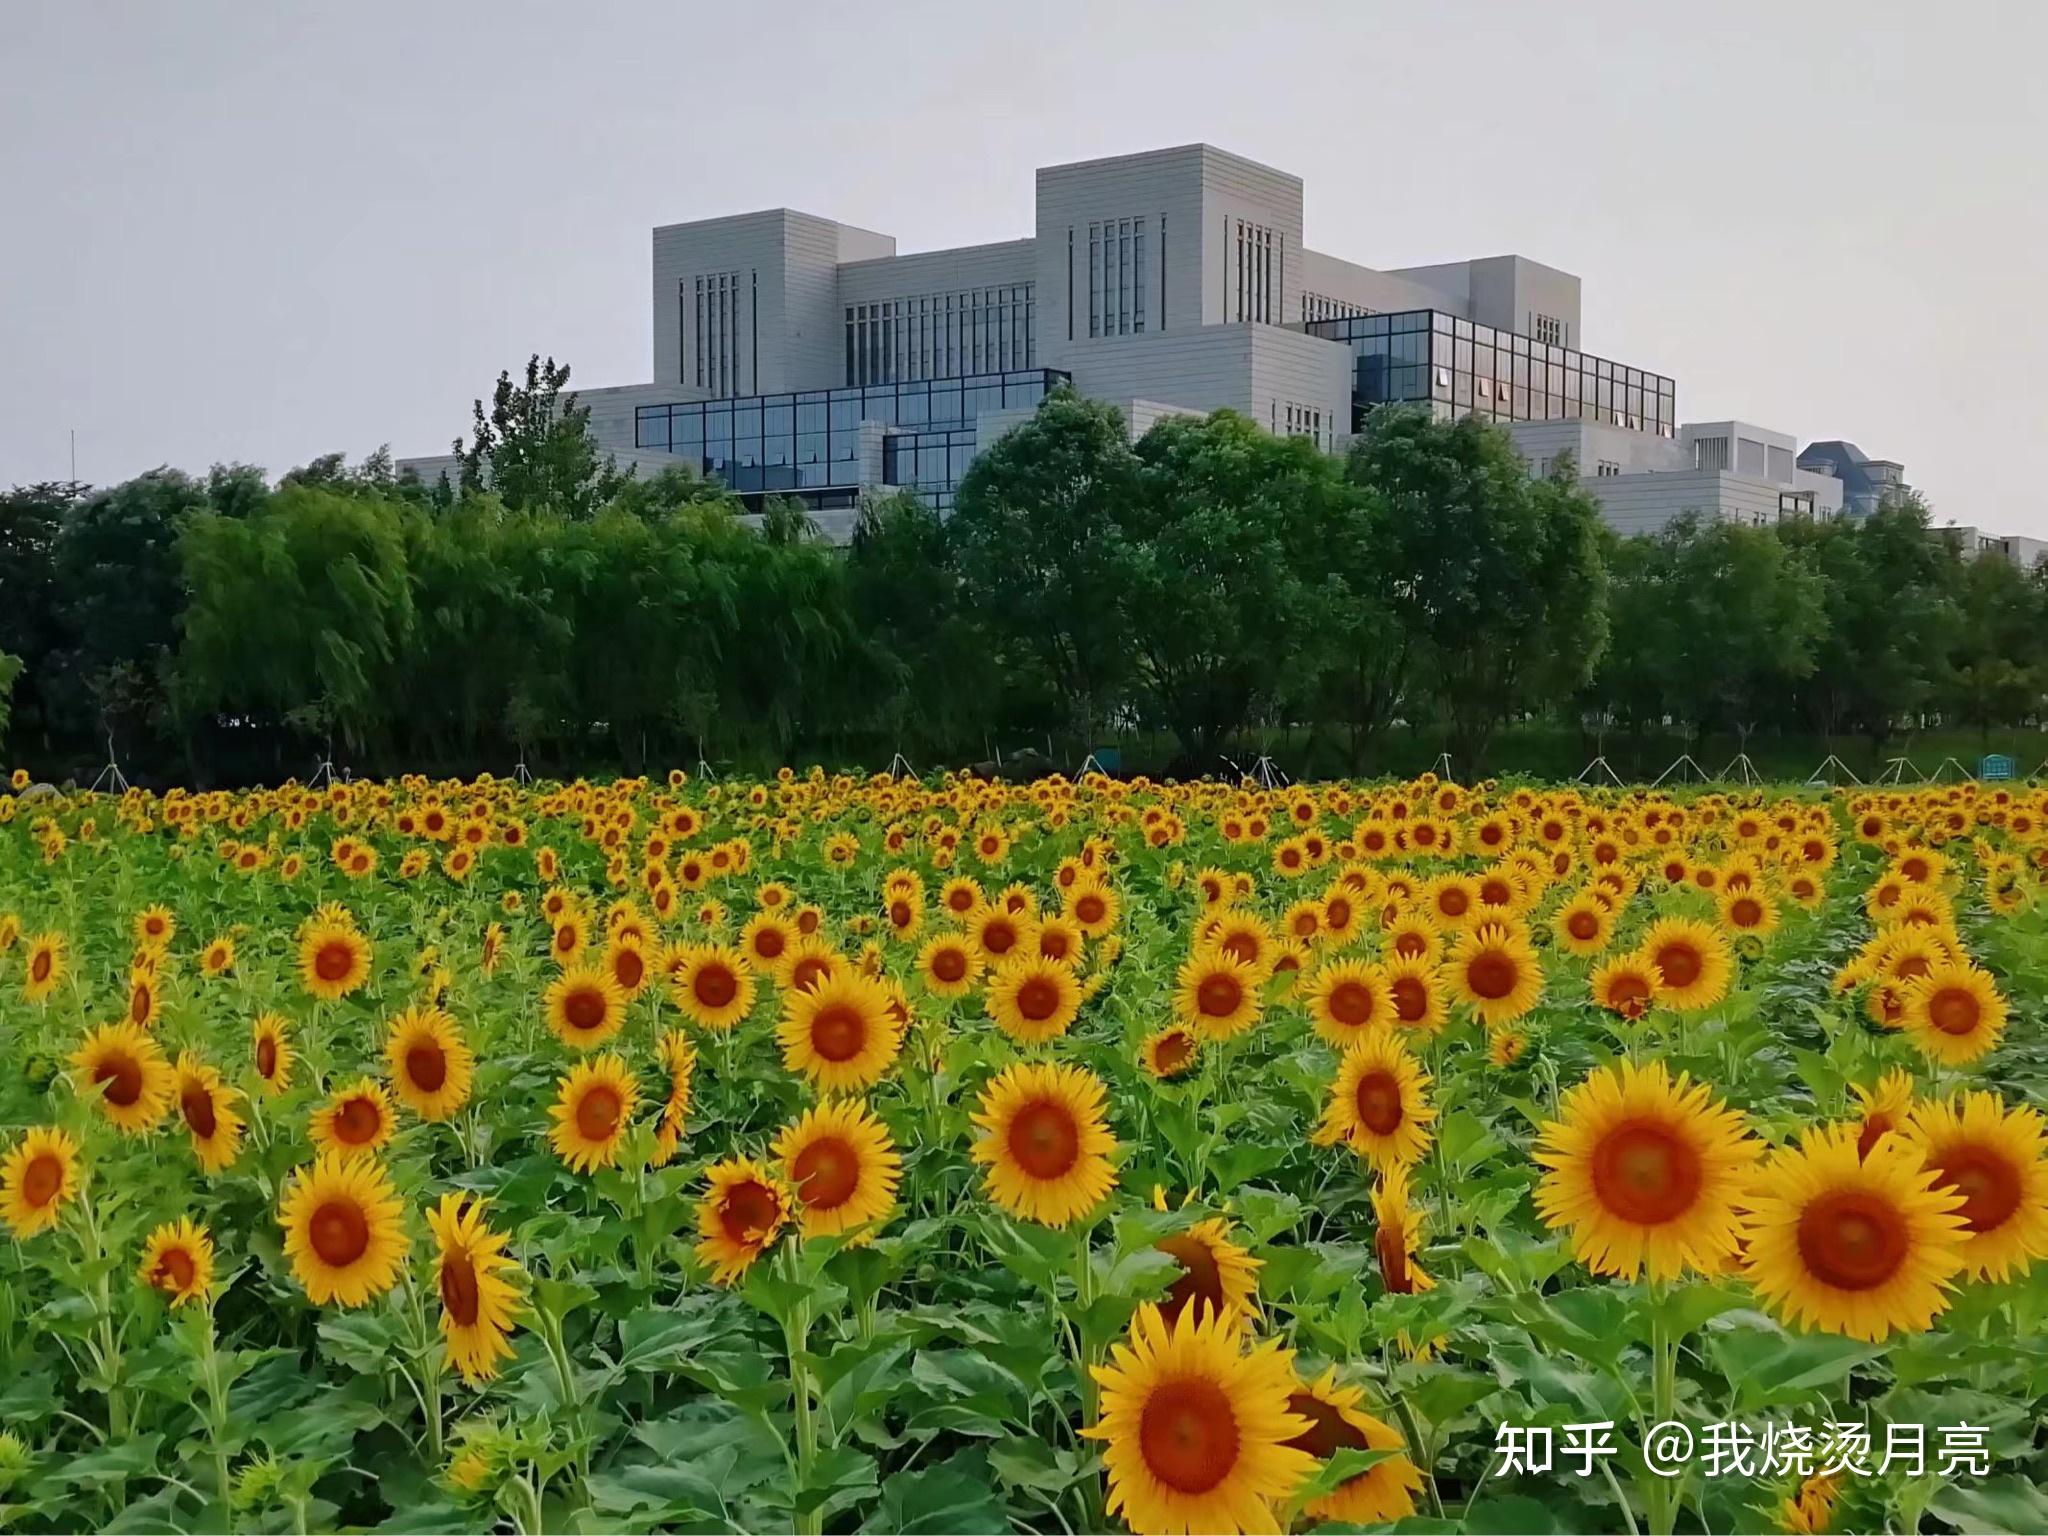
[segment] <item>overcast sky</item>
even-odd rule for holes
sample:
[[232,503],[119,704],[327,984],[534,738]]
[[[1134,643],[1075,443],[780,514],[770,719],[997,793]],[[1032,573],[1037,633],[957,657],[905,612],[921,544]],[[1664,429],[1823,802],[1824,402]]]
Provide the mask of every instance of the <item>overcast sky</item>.
[[1845,3],[1180,3],[528,4],[125,4],[7,0],[0,4],[0,484],[64,476],[74,427],[80,477],[104,483],[156,465],[251,461],[278,473],[325,451],[443,452],[499,369],[551,352],[590,387],[649,378],[649,227],[782,203],[892,234],[904,252],[1029,234],[1035,166],[1205,139],[1304,178],[1308,244],[1377,267],[1515,251],[1581,275],[1587,349],[1677,377],[1682,421],[1737,417],[1901,461],[1943,520],[2048,537],[2040,467],[2048,420],[2048,92],[2040,86],[2048,3]]

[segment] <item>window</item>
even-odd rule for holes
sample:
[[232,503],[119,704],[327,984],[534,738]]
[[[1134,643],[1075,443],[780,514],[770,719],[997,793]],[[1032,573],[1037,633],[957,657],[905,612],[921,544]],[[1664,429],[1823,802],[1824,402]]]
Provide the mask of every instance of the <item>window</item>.
[[1283,253],[1275,230],[1240,219],[1230,221],[1234,233],[1229,278],[1227,315],[1232,321],[1280,324],[1280,258]]
[[1303,321],[1308,322],[1332,320],[1372,315],[1375,311],[1367,307],[1304,290],[1302,297]]
[[1703,470],[1727,470],[1730,466],[1730,448],[1728,436],[1695,438],[1694,442],[1695,468]]
[[1141,333],[1147,328],[1147,286],[1146,233],[1143,219],[1120,218],[1093,222],[1088,226],[1089,268],[1089,333],[1090,338]]
[[1028,368],[1035,364],[1035,285],[1029,284],[913,296],[845,307],[846,383],[851,386],[913,381]]
[[[740,273],[735,271],[696,276],[685,291],[684,310],[694,322],[694,347],[684,344],[685,373],[697,386],[723,398],[740,391],[741,334]],[[748,340],[753,342],[750,314]]]
[[1599,459],[1596,463],[1596,477],[1618,477],[1622,472],[1622,466],[1618,462]]
[[1548,345],[1563,345],[1565,340],[1563,322],[1558,318],[1541,314],[1532,314],[1532,334],[1535,341]]
[[1308,438],[1318,446],[1327,449],[1335,446],[1326,434],[1326,416],[1320,409],[1287,402],[1284,408],[1284,435]]

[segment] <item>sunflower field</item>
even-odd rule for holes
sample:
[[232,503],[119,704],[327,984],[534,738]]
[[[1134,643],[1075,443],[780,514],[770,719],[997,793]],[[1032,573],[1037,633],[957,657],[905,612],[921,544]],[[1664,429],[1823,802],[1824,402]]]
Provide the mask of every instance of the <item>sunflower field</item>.
[[768,782],[363,782],[242,792],[0,793],[0,1265],[0,1527],[23,1530],[1200,1532],[1380,1528],[1425,1532],[2043,1531],[2048,1518],[2048,789],[2007,785],[1654,791],[1420,780],[1303,786],[835,777],[786,771]]

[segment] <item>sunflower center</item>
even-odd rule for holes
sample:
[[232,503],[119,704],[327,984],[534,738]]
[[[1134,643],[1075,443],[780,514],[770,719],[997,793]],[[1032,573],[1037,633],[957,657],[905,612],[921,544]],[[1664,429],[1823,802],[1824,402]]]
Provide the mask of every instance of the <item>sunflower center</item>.
[[889,910],[889,919],[892,925],[899,929],[907,928],[910,924],[913,913],[910,905],[906,900],[899,899],[891,903]]
[[1479,954],[1468,963],[1466,971],[1467,984],[1478,998],[1492,1001],[1508,997],[1515,990],[1520,971],[1511,957],[1497,951],[1487,951]]
[[359,1095],[344,1099],[333,1118],[333,1127],[338,1140],[354,1145],[367,1144],[375,1137],[381,1125],[381,1115],[377,1106],[369,1097]]
[[1438,910],[1448,917],[1463,916],[1470,906],[1470,898],[1462,888],[1452,887],[1441,892],[1438,897]]
[[791,990],[800,992],[809,989],[829,972],[830,962],[821,957],[809,956],[799,961],[792,971],[791,980]]
[[1139,1444],[1148,1470],[1163,1483],[1181,1494],[1199,1495],[1217,1486],[1229,1475],[1238,1459],[1240,1440],[1235,1413],[1228,1397],[1217,1384],[1203,1379],[1185,1378],[1161,1382],[1150,1394],[1140,1419]]
[[1042,1022],[1055,1016],[1059,1010],[1061,999],[1060,989],[1053,979],[1043,976],[1033,976],[1023,983],[1016,994],[1016,1006],[1021,1016],[1034,1022]]
[[1041,1180],[1053,1180],[1064,1176],[1078,1162],[1080,1151],[1079,1128],[1073,1116],[1063,1105],[1042,1101],[1027,1106],[1017,1113],[1011,1125],[1009,1143],[1011,1156],[1028,1176]]
[[738,979],[727,967],[716,964],[707,964],[698,970],[692,981],[693,995],[702,1006],[713,1009],[722,1009],[733,1002],[738,992]]
[[1582,909],[1573,912],[1567,922],[1567,931],[1573,939],[1583,942],[1589,942],[1598,936],[1600,925],[1598,917],[1591,911]]
[[1196,1000],[1199,1012],[1208,1017],[1229,1017],[1240,1007],[1243,996],[1243,987],[1233,975],[1213,973],[1202,979],[1197,988]]
[[1239,961],[1249,965],[1257,960],[1259,949],[1258,942],[1254,936],[1240,932],[1231,935],[1223,939],[1219,947]]
[[196,1277],[196,1267],[192,1257],[184,1248],[175,1246],[167,1249],[161,1254],[152,1272],[152,1282],[165,1291],[182,1292],[191,1287]]
[[1704,967],[1703,955],[1689,943],[1680,942],[1665,945],[1653,956],[1668,989],[1681,990],[1690,986],[1699,978]]
[[420,1041],[409,1048],[405,1056],[406,1075],[417,1088],[429,1093],[436,1092],[442,1088],[448,1076],[446,1055],[438,1045],[430,1041]]
[[1337,1408],[1311,1393],[1295,1393],[1289,1397],[1288,1411],[1311,1420],[1311,1428],[1286,1443],[1292,1448],[1304,1451],[1320,1460],[1325,1460],[1341,1449],[1370,1449],[1365,1435],[1345,1418]]
[[778,929],[773,927],[763,927],[754,937],[753,946],[755,953],[764,959],[771,960],[778,958],[786,947],[785,935]]
[[1965,1199],[1960,1213],[1972,1234],[1988,1233],[2004,1225],[2020,1207],[2025,1193],[2018,1169],[2008,1160],[1983,1147],[1962,1147],[1933,1162],[1939,1183],[1953,1186]]
[[438,1289],[445,1308],[459,1327],[474,1327],[479,1315],[479,1287],[474,1265],[467,1254],[459,1250],[451,1250],[443,1255],[438,1274]]
[[1408,931],[1397,936],[1393,947],[1396,955],[1403,958],[1417,958],[1425,952],[1427,942],[1420,933]]
[[353,1200],[330,1200],[316,1209],[308,1225],[308,1241],[317,1257],[327,1265],[339,1268],[348,1266],[362,1258],[370,1245],[370,1232],[364,1212]]
[[577,1102],[575,1120],[579,1134],[589,1141],[602,1142],[610,1140],[617,1130],[620,1122],[623,1106],[619,1093],[608,1085],[600,1083],[588,1088]]
[[1355,1104],[1359,1120],[1369,1131],[1378,1136],[1391,1135],[1404,1121],[1404,1111],[1400,1086],[1392,1074],[1382,1069],[1371,1071],[1361,1077],[1355,1090]]
[[43,1153],[29,1161],[22,1175],[21,1191],[24,1201],[31,1207],[40,1208],[50,1203],[60,1191],[63,1183],[63,1164],[59,1158],[49,1153]]
[[1698,1200],[1702,1183],[1702,1165],[1696,1150],[1663,1122],[1646,1120],[1623,1124],[1608,1133],[1595,1147],[1591,1160],[1592,1185],[1603,1206],[1622,1220],[1641,1225],[1660,1225],[1686,1214]]
[[1428,990],[1420,979],[1412,976],[1401,976],[1393,980],[1390,990],[1398,1016],[1404,1023],[1417,1023],[1427,1015],[1429,999]]
[[1412,1294],[1414,1287],[1408,1268],[1405,1232],[1394,1222],[1382,1221],[1375,1234],[1375,1252],[1386,1291],[1390,1294]]
[[1347,979],[1338,983],[1329,993],[1327,1005],[1331,1016],[1339,1023],[1348,1027],[1361,1027],[1370,1020],[1374,1011],[1374,997],[1371,988],[1357,980]]
[[1223,1307],[1225,1296],[1221,1274],[1213,1251],[1208,1244],[1191,1234],[1183,1233],[1162,1238],[1155,1246],[1172,1257],[1181,1265],[1182,1273],[1171,1286],[1160,1310],[1170,1324],[1187,1306],[1198,1301],[1206,1303],[1214,1314]]
[[845,1203],[854,1193],[859,1183],[860,1163],[851,1146],[843,1138],[827,1136],[814,1141],[804,1148],[792,1162],[791,1173],[807,1206],[821,1210],[833,1209]]
[[811,1030],[813,1049],[823,1058],[832,1062],[845,1062],[857,1056],[865,1044],[867,1031],[865,1019],[858,1009],[848,1004],[835,1003],[820,1010],[813,1020]]
[[1652,990],[1644,977],[1631,972],[1617,975],[1610,982],[1606,990],[1606,1006],[1630,1019],[1640,1017],[1652,995]]
[[729,1189],[720,1205],[719,1219],[731,1241],[750,1245],[758,1242],[774,1227],[780,1214],[779,1203],[771,1190],[757,1180],[746,1180]]
[[1162,1075],[1170,1075],[1184,1066],[1193,1054],[1194,1044],[1192,1037],[1181,1031],[1173,1031],[1158,1043],[1154,1056],[1155,1069]]
[[1730,913],[1734,925],[1741,928],[1750,928],[1760,925],[1764,913],[1761,904],[1755,898],[1744,896],[1731,904]]
[[574,924],[565,923],[557,927],[554,937],[554,946],[557,952],[563,954],[572,954],[579,948],[579,936]]
[[1983,1015],[1976,996],[1963,988],[1945,987],[1936,991],[1928,1003],[1929,1018],[1935,1028],[1949,1035],[1967,1036],[1977,1028]]
[[256,1048],[256,1065],[260,1076],[267,1080],[274,1076],[277,1064],[277,1046],[275,1040],[267,1035],[258,1041]]
[[1351,904],[1341,897],[1333,897],[1326,904],[1324,916],[1327,924],[1331,929],[1341,932],[1350,925],[1353,912]]
[[645,976],[645,961],[640,951],[630,947],[622,947],[614,953],[612,969],[615,979],[624,987],[631,989],[638,987]]
[[1866,1158],[1879,1140],[1884,1136],[1897,1128],[1893,1116],[1885,1111],[1877,1110],[1866,1114],[1858,1139],[1857,1150],[1859,1160]]
[[933,976],[942,983],[949,984],[957,983],[965,977],[968,967],[968,961],[965,952],[957,948],[947,947],[939,950],[932,956],[931,969]]
[[95,1082],[105,1084],[105,1101],[124,1108],[137,1103],[143,1088],[143,1070],[140,1062],[132,1056],[122,1054],[111,1057],[95,1069],[93,1076]]
[[1084,924],[1093,924],[1101,921],[1105,914],[1106,908],[1103,899],[1099,896],[1091,893],[1082,895],[1076,902],[1074,908],[1077,919]]
[[138,1025],[144,1024],[149,1020],[152,1010],[152,995],[146,984],[137,984],[131,991],[130,1014],[131,1020]]
[[1797,1245],[1804,1266],[1819,1281],[1840,1290],[1863,1291],[1883,1285],[1902,1267],[1910,1246],[1910,1236],[1901,1214],[1891,1202],[1866,1191],[1844,1189],[1813,1200],[1801,1216],[1797,1230]]
[[39,984],[48,979],[54,962],[51,952],[47,950],[39,950],[33,955],[30,966],[30,974],[32,981]]
[[317,951],[314,960],[314,971],[317,977],[324,982],[333,983],[343,980],[349,973],[353,964],[354,952],[351,946],[341,940],[325,942]]
[[199,1082],[189,1082],[181,1088],[180,1103],[182,1115],[193,1135],[202,1140],[210,1139],[217,1131],[217,1118],[211,1093]]
[[583,987],[573,989],[565,996],[562,1006],[563,1017],[572,1029],[583,1031],[595,1030],[604,1024],[608,1011],[605,996],[595,988]]
[[1005,921],[992,922],[984,928],[982,935],[982,945],[989,953],[999,955],[1006,953],[1016,945],[1017,937],[1015,929]]

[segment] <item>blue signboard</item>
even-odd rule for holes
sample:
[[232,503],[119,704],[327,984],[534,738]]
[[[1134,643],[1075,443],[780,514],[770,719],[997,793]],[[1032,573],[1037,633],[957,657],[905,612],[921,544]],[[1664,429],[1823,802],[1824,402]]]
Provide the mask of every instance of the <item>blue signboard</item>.
[[2010,755],[1992,754],[1982,758],[1978,764],[1977,777],[1980,781],[2011,780],[2016,776],[2016,761]]

